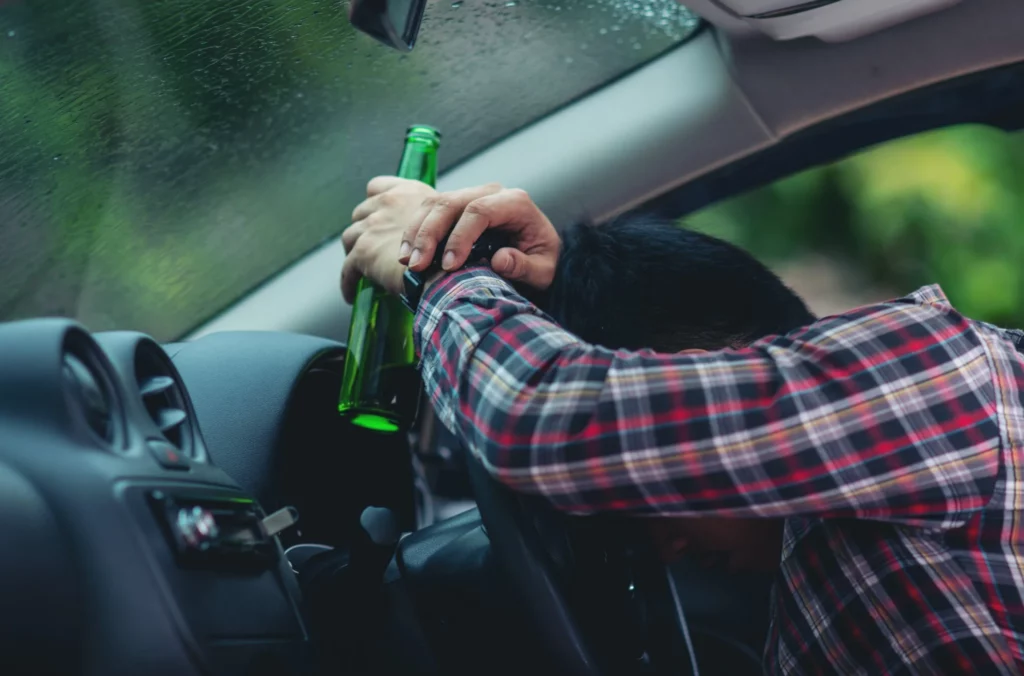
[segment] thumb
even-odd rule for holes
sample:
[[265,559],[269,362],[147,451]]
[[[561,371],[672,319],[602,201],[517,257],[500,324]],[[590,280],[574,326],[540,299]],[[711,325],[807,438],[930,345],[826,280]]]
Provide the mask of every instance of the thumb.
[[502,248],[495,253],[491,260],[492,268],[505,279],[522,283],[540,290],[545,290],[551,283],[553,275],[553,270],[546,270],[547,266],[536,257],[532,257],[514,248]]

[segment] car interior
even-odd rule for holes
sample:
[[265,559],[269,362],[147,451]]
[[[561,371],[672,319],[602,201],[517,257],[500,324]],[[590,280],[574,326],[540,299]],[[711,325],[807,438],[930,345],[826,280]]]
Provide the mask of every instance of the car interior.
[[[642,211],[673,218],[882,142],[952,125],[981,124],[1012,132],[1024,126],[1024,3],[1008,0],[721,0],[542,3],[522,35],[515,14],[529,3],[427,2],[416,46],[402,55],[365,35],[324,30],[309,49],[287,52],[312,73],[288,100],[231,95],[217,77],[279,77],[255,66],[260,54],[322,18],[347,25],[347,2],[235,2],[178,12],[175,0],[154,3],[75,0],[61,3],[0,2],[1,72],[26,72],[46,58],[66,69],[90,40],[105,46],[102,66],[135,68],[110,87],[121,119],[107,127],[73,77],[61,82],[61,105],[48,109],[39,91],[9,83],[0,110],[10,124],[79,124],[117,140],[79,156],[8,139],[0,163],[0,260],[26,292],[0,298],[0,540],[0,671],[9,674],[434,674],[546,672],[572,674],[758,674],[769,622],[770,576],[661,565],[623,519],[567,516],[500,488],[422,404],[411,435],[386,435],[350,425],[337,412],[350,313],[337,287],[344,253],[338,237],[369,178],[392,171],[404,128],[413,122],[435,123],[443,131],[441,191],[491,182],[525,189],[557,226]],[[153,300],[147,287],[116,288],[104,302],[88,281],[114,276],[103,251],[126,233],[89,234],[96,260],[74,273],[84,282],[70,302],[45,278],[73,274],[33,252],[60,229],[41,224],[47,199],[64,201],[63,224],[123,206],[115,196],[156,176],[169,187],[130,218],[211,222],[207,237],[187,240],[216,275],[216,292],[188,299],[191,261],[126,248],[129,264],[180,284],[180,301]],[[254,115],[245,135],[220,135],[213,111],[157,97],[153,105],[135,106],[135,90],[173,82],[162,64],[179,59],[223,110]],[[333,86],[317,52],[393,61],[395,77],[367,65],[350,92]],[[110,188],[98,205],[30,187],[33,181],[69,185],[73,161]],[[560,20],[595,15],[594,43],[635,32],[616,48],[586,50]],[[213,194],[191,175],[219,153],[230,153],[236,171]],[[291,126],[279,116],[312,101],[326,127]],[[273,265],[244,248],[273,220]],[[131,136],[149,119],[180,119],[195,127],[164,126],[162,139]],[[89,89],[106,87],[104,71],[91,67],[77,76]],[[269,32],[251,45],[236,35],[248,22]],[[421,56],[463,82],[434,81]],[[17,169],[29,151],[42,154],[28,174]],[[187,236],[168,225],[153,242]],[[362,88],[382,91],[372,104],[358,100]],[[277,187],[299,187],[278,207]],[[242,192],[243,177],[267,197]],[[30,22],[54,19],[51,33]]]

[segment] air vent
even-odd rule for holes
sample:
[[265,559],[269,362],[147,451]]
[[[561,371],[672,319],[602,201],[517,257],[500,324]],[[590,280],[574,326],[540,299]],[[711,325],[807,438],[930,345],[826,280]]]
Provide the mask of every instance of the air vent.
[[110,377],[90,340],[84,335],[73,332],[68,334],[62,361],[62,378],[71,406],[92,433],[110,447],[120,445],[123,419],[120,406]]
[[184,456],[193,457],[193,428],[182,387],[173,366],[160,348],[154,344],[144,342],[139,344],[135,362],[135,373],[141,399],[151,419],[169,443],[173,444]]

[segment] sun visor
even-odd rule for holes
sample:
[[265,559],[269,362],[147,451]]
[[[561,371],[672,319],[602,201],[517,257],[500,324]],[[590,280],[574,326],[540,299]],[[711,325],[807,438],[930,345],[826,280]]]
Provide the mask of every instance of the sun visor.
[[682,0],[685,5],[708,20],[731,32],[760,32],[776,40],[787,40],[804,37],[816,37],[827,42],[839,42],[846,41],[959,4],[959,0],[690,0]]

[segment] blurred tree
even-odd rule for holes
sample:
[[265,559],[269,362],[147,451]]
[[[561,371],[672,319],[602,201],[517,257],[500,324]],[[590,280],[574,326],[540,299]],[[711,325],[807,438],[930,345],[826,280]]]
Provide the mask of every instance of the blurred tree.
[[1024,326],[1024,277],[1020,268],[1024,243],[1024,136],[978,126],[964,126],[936,131],[883,144],[830,165],[809,170],[696,213],[684,219],[688,226],[729,239],[770,260],[790,259],[810,251],[826,253],[863,268],[872,279],[903,291],[938,282],[961,311],[973,317],[1009,326]]

